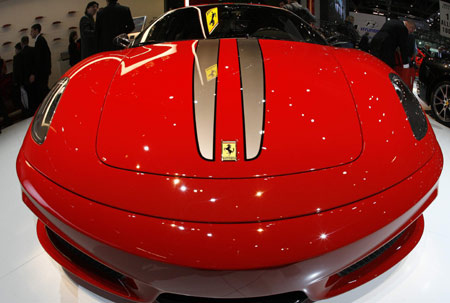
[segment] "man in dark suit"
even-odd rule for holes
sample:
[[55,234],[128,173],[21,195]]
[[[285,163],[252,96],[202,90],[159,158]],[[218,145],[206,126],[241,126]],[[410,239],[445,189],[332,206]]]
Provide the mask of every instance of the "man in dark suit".
[[35,58],[34,47],[30,47],[29,44],[29,40],[28,36],[23,36],[21,39],[22,51],[21,53],[23,57],[24,65],[24,71],[23,69],[24,77],[24,87],[28,94],[29,102],[34,104],[35,102],[31,99],[35,94],[34,89],[34,84],[30,83],[30,77],[33,72],[33,68],[35,63]]
[[21,43],[17,43],[15,46],[15,54],[13,58],[13,81],[14,85],[18,86],[23,85],[23,80],[24,76],[23,73],[24,67],[23,69],[24,64],[23,59],[21,52],[22,51],[22,47]]
[[24,74],[26,82],[24,83],[29,83],[29,78],[32,73],[32,69],[34,64],[35,55],[34,52],[34,48],[29,46],[29,40],[28,36],[23,36],[21,39],[22,52],[21,53],[23,57],[25,67]]
[[23,36],[21,39],[21,43],[22,49],[21,54],[23,62],[22,79],[22,84],[27,94],[28,98],[28,110],[26,114],[27,116],[31,116],[35,113],[31,111],[37,108],[36,103],[38,102],[34,100],[36,94],[35,87],[34,83],[30,83],[30,76],[32,75],[34,66],[35,59],[34,48],[29,46],[29,40],[28,36]]
[[113,45],[113,39],[118,35],[124,33],[129,34],[134,28],[134,24],[130,9],[117,3],[117,0],[107,0],[108,5],[97,13],[97,16],[95,28],[98,50],[99,51],[117,50],[119,48]]
[[409,61],[408,56],[408,38],[409,34],[413,33],[415,29],[415,24],[410,21],[402,21],[395,19],[391,19],[385,23],[377,34],[372,39],[370,46],[372,54],[379,58],[391,67],[394,68],[395,64],[395,52],[398,46],[399,47],[403,64],[406,69],[410,66],[406,66]]
[[30,77],[30,83],[35,83],[36,93],[36,102],[35,107],[39,106],[49,91],[48,83],[51,72],[51,53],[46,40],[41,33],[41,24],[34,24],[31,28],[31,37],[35,39],[34,54],[35,55],[33,68],[32,73]]
[[92,1],[87,4],[85,11],[85,15],[80,19],[80,25],[81,47],[81,59],[85,59],[91,55],[95,54],[96,48],[95,25],[94,17],[97,12],[98,8],[98,2]]

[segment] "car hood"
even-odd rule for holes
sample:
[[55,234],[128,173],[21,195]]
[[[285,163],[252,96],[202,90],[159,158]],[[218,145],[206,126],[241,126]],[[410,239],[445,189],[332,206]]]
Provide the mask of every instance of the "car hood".
[[[217,149],[214,161],[206,160],[205,149],[197,149],[196,124],[194,114],[194,92],[192,77],[195,55],[201,49],[197,42],[188,41],[95,55],[64,74],[70,81],[59,103],[45,142],[41,145],[35,143],[28,132],[22,148],[27,165],[18,165],[19,170],[33,167],[47,179],[77,195],[124,212],[124,217],[136,214],[181,221],[204,222],[257,222],[290,218],[319,213],[359,201],[410,180],[415,172],[419,172],[439,149],[432,128],[428,123],[426,136],[419,140],[415,138],[407,116],[389,77],[392,70],[382,62],[369,54],[355,50],[277,41],[259,41],[264,59],[265,106],[263,147],[255,159],[245,160],[243,126],[249,123],[241,108],[240,79],[245,73],[238,63],[243,61],[250,71],[255,64],[247,62],[242,52],[238,52],[235,40],[220,40],[218,71],[217,104],[215,123],[216,147],[237,133],[238,161],[223,162]],[[355,121],[356,115],[343,74],[350,86],[360,123]],[[410,207],[418,201],[411,201],[409,205],[398,203],[400,199],[392,201],[392,207]],[[262,175],[304,171],[310,168],[308,172],[271,177]],[[384,215],[393,220],[392,213],[387,209]],[[345,161],[349,163],[323,169],[327,165],[337,165]],[[237,74],[237,83],[227,86]],[[357,217],[361,209],[351,208]],[[21,179],[22,185],[31,181]],[[379,206],[375,198],[372,205]],[[242,82],[244,90],[248,83]]]
[[134,49],[121,64],[112,81],[103,109],[97,136],[97,156],[104,164],[120,169],[153,174],[205,178],[243,178],[291,174],[339,166],[356,160],[362,151],[362,138],[358,116],[350,89],[344,74],[328,46],[268,40],[234,39],[221,40],[191,41],[151,45]]

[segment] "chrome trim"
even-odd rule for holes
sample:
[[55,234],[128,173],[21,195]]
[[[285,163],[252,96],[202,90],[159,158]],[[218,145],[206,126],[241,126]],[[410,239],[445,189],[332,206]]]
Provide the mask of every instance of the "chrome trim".
[[241,83],[244,129],[245,155],[246,160],[252,160],[259,156],[262,146],[264,130],[265,100],[265,89],[264,70],[262,54],[258,40],[254,39],[237,39],[240,65]]
[[207,81],[206,69],[218,64],[219,46],[219,40],[216,39],[212,40],[199,40],[197,48],[194,58],[193,98],[194,106],[194,116],[196,136],[198,149],[200,154],[204,159],[212,161],[214,160],[215,133],[216,99],[217,75],[213,80]]

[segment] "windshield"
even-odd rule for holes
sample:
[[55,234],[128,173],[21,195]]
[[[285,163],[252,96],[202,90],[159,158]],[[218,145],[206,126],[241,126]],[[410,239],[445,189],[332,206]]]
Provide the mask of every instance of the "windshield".
[[168,12],[152,24],[135,39],[134,46],[142,45],[152,43],[186,40],[229,38],[235,38],[240,37],[297,41],[321,44],[327,44],[320,34],[319,34],[309,25],[296,15],[286,10],[273,7],[250,5],[204,5],[206,6],[188,7]]

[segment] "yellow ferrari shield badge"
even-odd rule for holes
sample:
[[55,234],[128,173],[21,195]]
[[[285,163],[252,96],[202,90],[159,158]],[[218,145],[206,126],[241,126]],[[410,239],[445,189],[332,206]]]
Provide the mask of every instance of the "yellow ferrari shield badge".
[[237,161],[236,141],[222,141],[222,161]]
[[219,23],[218,16],[218,9],[216,6],[215,8],[209,9],[206,13],[206,18],[209,34],[211,34],[215,28],[216,28]]
[[215,79],[217,76],[218,75],[217,64],[215,64],[205,69],[206,77],[208,82],[209,81]]

